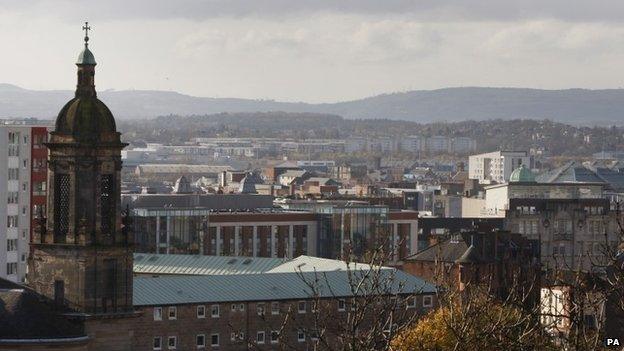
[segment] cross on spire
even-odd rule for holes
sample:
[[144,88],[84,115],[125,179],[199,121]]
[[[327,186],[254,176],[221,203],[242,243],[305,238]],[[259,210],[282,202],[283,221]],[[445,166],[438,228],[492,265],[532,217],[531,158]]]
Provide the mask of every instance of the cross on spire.
[[91,29],[87,22],[85,22],[85,24],[82,28],[85,32],[85,36],[84,40],[85,42],[85,46],[88,46],[89,37],[88,36],[88,31]]

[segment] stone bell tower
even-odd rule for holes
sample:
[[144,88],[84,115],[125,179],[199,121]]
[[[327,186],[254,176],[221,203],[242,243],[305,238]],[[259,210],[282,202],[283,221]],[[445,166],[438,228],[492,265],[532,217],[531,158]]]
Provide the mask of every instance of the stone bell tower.
[[94,81],[96,61],[88,46],[88,24],[85,24],[84,48],[77,60],[77,85],[75,95],[59,112],[49,143],[47,213],[39,215],[38,224],[31,246],[28,281],[29,285],[59,304],[90,315],[123,313],[132,311],[132,268],[133,264],[130,234],[123,228],[120,204],[120,187],[121,151],[127,144],[122,143],[112,114],[105,104],[97,99]]

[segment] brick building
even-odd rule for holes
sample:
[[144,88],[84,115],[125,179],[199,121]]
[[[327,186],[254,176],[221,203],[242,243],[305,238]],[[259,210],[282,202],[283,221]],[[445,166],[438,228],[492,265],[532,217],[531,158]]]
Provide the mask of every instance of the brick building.
[[[237,350],[257,349],[262,350],[284,349],[307,350],[317,348],[321,337],[337,343],[339,335],[335,329],[357,308],[361,308],[363,302],[353,296],[347,275],[351,273],[357,275],[360,268],[350,268],[350,273],[344,266],[344,262],[310,257],[301,257],[268,269],[252,269],[241,275],[224,270],[225,274],[214,274],[214,270],[210,270],[208,275],[173,274],[143,275],[135,279],[135,290],[134,299],[135,309],[141,313],[134,330],[133,346],[137,349],[163,350],[173,348],[186,350],[199,348]],[[388,268],[387,273],[396,277],[396,293],[400,284],[406,284],[404,303],[395,305],[397,322],[402,318],[421,315],[432,309],[436,303],[435,288],[416,277]],[[313,293],[307,284],[315,281],[320,271],[323,275],[323,282],[319,286],[324,293],[322,298],[313,298]],[[229,289],[225,286],[239,286],[245,289]],[[269,268],[266,262],[261,262],[262,267]],[[159,255],[163,258],[177,255]],[[360,265],[366,271],[367,265]]]
[[486,283],[503,298],[513,286],[515,281],[530,282],[539,282],[539,276],[540,268],[538,242],[529,240],[518,234],[514,234],[507,232],[495,231],[486,233],[480,232],[464,232],[453,235],[450,239],[437,243],[405,260],[402,269],[409,273],[429,280],[438,284],[463,289],[470,283]]

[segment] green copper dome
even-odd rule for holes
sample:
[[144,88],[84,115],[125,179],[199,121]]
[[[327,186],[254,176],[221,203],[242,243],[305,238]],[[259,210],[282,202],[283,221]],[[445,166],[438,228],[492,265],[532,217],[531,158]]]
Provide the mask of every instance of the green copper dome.
[[85,45],[85,47],[83,51],[79,54],[78,59],[76,63],[78,65],[96,65],[96,62],[93,53],[89,50],[87,45]]
[[513,171],[510,176],[509,182],[535,182],[535,177],[531,171],[524,166],[526,165],[521,165],[521,166]]

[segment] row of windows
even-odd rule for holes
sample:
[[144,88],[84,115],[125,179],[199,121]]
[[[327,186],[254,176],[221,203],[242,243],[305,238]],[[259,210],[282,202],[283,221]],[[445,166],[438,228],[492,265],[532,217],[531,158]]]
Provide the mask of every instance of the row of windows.
[[523,234],[538,234],[539,228],[539,221],[537,220],[529,220],[525,221],[522,220],[518,221],[518,233]]
[[516,211],[522,214],[533,214],[537,213],[536,207],[534,206],[517,206],[516,209]]
[[[262,345],[269,341],[272,344],[279,344],[280,332],[275,330],[269,332],[269,337],[267,341],[267,331],[257,331],[255,341],[257,345]],[[166,345],[168,350],[175,350],[178,346],[178,336],[168,336]],[[206,347],[206,338],[205,334],[197,334],[195,343],[197,349],[202,349]],[[230,336],[230,341],[234,342],[245,341],[245,333],[241,331],[237,332],[232,332]],[[220,347],[220,336],[217,332],[210,335],[210,347]],[[163,338],[159,336],[153,338],[153,350],[163,350]],[[306,335],[305,331],[301,329],[297,331],[297,342],[306,342]],[[317,333],[313,333],[309,336],[312,341],[318,340]]]
[[601,215],[605,213],[605,208],[601,206],[588,206],[583,208],[587,214],[597,215]]
[[[154,307],[153,312],[153,317],[154,321],[163,321],[163,307]],[[177,306],[170,306],[167,310],[167,316],[169,320],[177,320]],[[215,304],[210,306],[210,316],[213,318],[220,318],[220,305]],[[423,295],[422,306],[426,308],[430,308],[433,307],[433,297],[430,295]],[[206,318],[206,306],[202,305],[198,305],[196,308],[196,318]],[[299,314],[305,314],[307,310],[308,301],[299,301],[297,304],[297,310]],[[270,302],[271,315],[280,315],[280,302]],[[235,303],[231,305],[231,312],[241,312],[245,311],[245,303]],[[256,309],[257,315],[262,316],[266,314],[266,303],[256,303]],[[407,301],[406,308],[417,308],[417,297],[410,297]],[[337,310],[341,312],[346,310],[346,299],[338,299],[337,304]],[[312,312],[316,311],[314,302],[311,307]]]
[[[178,343],[177,336],[167,336],[167,349],[172,350],[177,349]],[[206,344],[206,339],[205,334],[197,334],[196,337],[196,347],[199,349],[205,348]],[[162,337],[153,337],[153,350],[163,350]],[[218,347],[220,342],[219,334],[215,333],[210,335],[210,345],[213,347]]]

